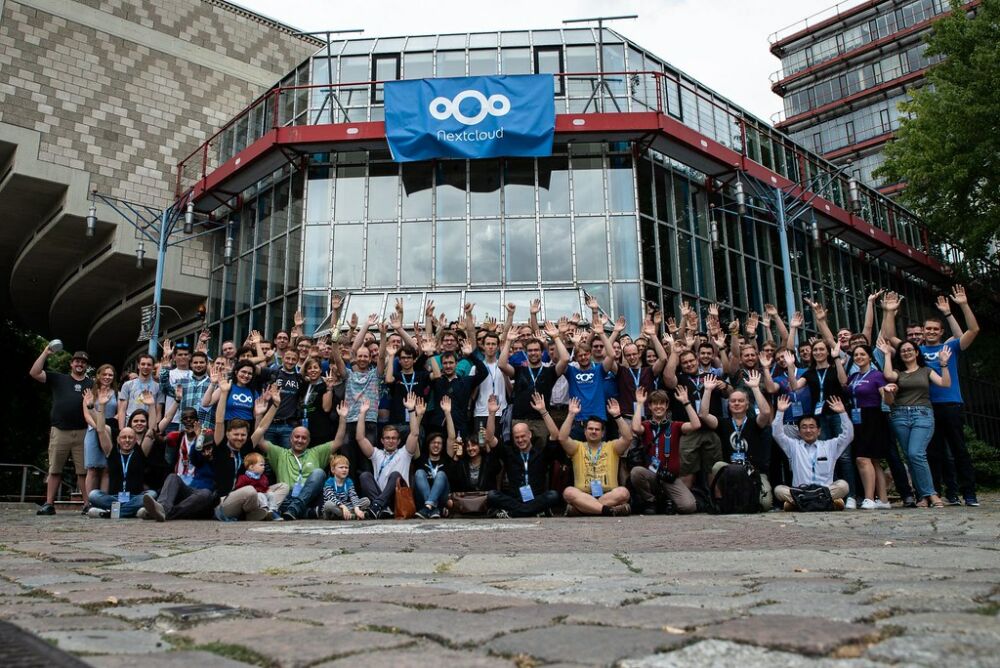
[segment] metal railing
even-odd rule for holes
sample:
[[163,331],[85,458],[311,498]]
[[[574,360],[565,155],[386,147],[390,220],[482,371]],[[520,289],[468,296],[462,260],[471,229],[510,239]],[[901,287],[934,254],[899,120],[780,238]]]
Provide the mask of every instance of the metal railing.
[[848,10],[853,10],[860,4],[860,0],[842,0],[836,4],[813,14],[776,31],[768,37],[769,44],[774,44],[792,35],[810,28],[830,19],[838,17]]
[[[20,469],[19,494],[13,495],[8,493],[4,494],[8,497],[16,496],[22,504],[29,498],[28,493],[28,484],[31,476],[37,477],[41,476],[44,481],[48,474],[46,471],[34,465],[17,463],[0,463],[0,469]],[[56,501],[62,501],[63,497],[63,487],[68,490],[67,496],[70,496],[75,488],[64,480],[62,480],[57,491]],[[7,484],[1,484],[0,491],[7,488]]]
[[[682,79],[657,71],[623,71],[609,72],[557,73],[557,113],[588,113],[596,111],[641,112],[654,111],[669,116],[804,188],[810,183],[830,181],[818,195],[847,210],[850,175],[841,172],[840,167],[797,144],[786,135],[737,108],[723,103]],[[176,179],[177,194],[179,198],[199,181],[272,130],[285,126],[378,121],[385,116],[380,94],[386,81],[276,86],[259,97],[178,164]],[[935,239],[913,214],[872,188],[861,185],[859,215],[868,224],[945,264],[952,265],[962,262],[965,254],[952,244]],[[595,82],[601,79],[609,84],[606,90]],[[830,179],[815,179],[822,173]]]

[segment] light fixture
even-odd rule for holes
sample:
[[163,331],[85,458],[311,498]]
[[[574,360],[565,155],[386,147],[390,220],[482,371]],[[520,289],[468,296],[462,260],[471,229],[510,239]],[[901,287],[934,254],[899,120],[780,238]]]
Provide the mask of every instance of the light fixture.
[[720,250],[720,237],[719,224],[715,216],[715,204],[710,204],[710,216],[709,221],[710,227],[709,231],[712,248],[714,250]]
[[848,182],[848,194],[851,211],[856,213],[861,210],[860,189],[857,177],[852,175]]
[[86,219],[86,237],[93,237],[95,233],[97,217],[96,203],[92,198]]
[[194,205],[193,201],[188,201],[184,215],[183,234],[190,234],[193,232],[194,220]]
[[810,226],[810,231],[812,242],[812,244],[815,249],[819,249],[821,246],[821,235],[817,220],[816,221],[815,215],[813,215]]
[[226,236],[224,248],[224,263],[227,267],[232,263],[234,246],[233,238],[231,233],[232,227],[232,222],[230,221],[227,225],[226,232]]
[[737,179],[735,186],[735,190],[737,206],[737,209],[740,215],[744,215],[747,213],[746,202],[746,198],[742,182]]
[[143,268],[145,252],[143,240],[139,240],[136,249],[136,268],[141,269]]

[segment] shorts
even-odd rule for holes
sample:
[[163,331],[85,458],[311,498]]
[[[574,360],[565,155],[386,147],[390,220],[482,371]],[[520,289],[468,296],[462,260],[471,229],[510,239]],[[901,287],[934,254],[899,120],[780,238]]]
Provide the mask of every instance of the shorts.
[[62,430],[51,426],[48,450],[49,467],[48,472],[52,474],[61,474],[68,458],[72,456],[77,476],[85,475],[84,441],[86,429],[70,430]]
[[86,431],[84,443],[84,464],[87,469],[95,468],[102,469],[107,467],[107,459],[100,445],[98,436],[96,431],[91,428]]
[[715,463],[723,460],[721,441],[716,433],[709,430],[701,429],[692,433],[680,436],[680,476],[695,474],[699,472],[709,473]]

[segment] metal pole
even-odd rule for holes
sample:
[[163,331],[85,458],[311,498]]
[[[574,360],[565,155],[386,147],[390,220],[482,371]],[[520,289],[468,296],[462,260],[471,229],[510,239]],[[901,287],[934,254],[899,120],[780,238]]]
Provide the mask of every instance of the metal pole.
[[153,298],[154,302],[154,319],[147,353],[156,359],[158,355],[158,343],[160,324],[160,308],[164,267],[167,248],[167,239],[169,235],[168,225],[171,209],[166,207],[161,215],[157,253],[157,262],[156,266]]
[[27,482],[28,470],[27,466],[22,466],[22,476],[21,487],[20,502],[25,503]]
[[795,302],[793,292],[791,263],[785,217],[784,202],[784,195],[781,189],[775,187],[775,208],[782,261],[786,312],[789,319],[795,311]]

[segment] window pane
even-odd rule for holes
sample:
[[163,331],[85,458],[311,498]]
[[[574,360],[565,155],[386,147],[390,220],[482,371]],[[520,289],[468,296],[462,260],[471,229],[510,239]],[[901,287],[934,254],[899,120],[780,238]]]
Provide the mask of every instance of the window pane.
[[466,72],[464,51],[443,51],[437,53],[437,65],[436,78],[447,77],[465,76]]
[[[255,254],[254,287],[253,295],[254,293],[253,303],[258,304],[267,300],[268,255],[268,248],[266,245],[258,248]],[[262,322],[259,326],[263,326]]]
[[336,167],[335,198],[335,220],[339,222],[355,222],[363,220],[364,214],[364,185],[365,167],[361,165],[348,165]]
[[236,306],[237,312],[250,306],[249,302],[251,289],[250,282],[251,272],[252,266],[251,255],[246,255],[239,258],[236,262],[238,269],[238,281],[236,291]]
[[430,163],[426,162],[418,163],[403,163],[402,168],[403,196],[403,205],[402,210],[404,218],[411,219],[430,218],[432,213],[432,200],[433,174]]
[[363,229],[362,225],[339,225],[334,228],[334,272],[332,284],[336,289],[362,287]]
[[369,224],[367,232],[367,259],[366,286],[371,287],[375,286],[379,287],[396,286],[396,273],[395,258],[397,254],[397,226],[394,222],[386,224]]
[[608,187],[609,193],[609,210],[617,212],[631,212],[635,210],[634,188],[631,156],[623,155],[614,155],[609,157]]
[[504,208],[506,215],[531,215],[535,214],[534,189],[534,162],[529,159],[507,159],[504,166]]
[[399,185],[398,166],[393,163],[370,163],[370,172],[368,196],[369,200],[368,215],[368,220],[395,220],[398,214],[397,209],[397,203],[399,191]]
[[537,263],[535,241],[535,221],[530,219],[515,219],[506,221],[506,260],[507,280],[512,282],[529,281],[537,281]]
[[289,211],[290,189],[290,181],[287,179],[283,179],[275,186],[274,193],[274,209],[271,220],[271,234],[276,237],[285,233],[287,229],[287,224]]
[[607,253],[608,246],[605,219],[601,217],[578,217],[575,221],[575,227],[577,274],[578,280],[599,280],[608,278]]
[[357,314],[360,322],[364,322],[370,313],[377,313],[381,314],[383,311],[384,293],[377,293],[375,294],[351,294],[346,307],[345,312],[349,314]]
[[299,262],[295,260],[301,256],[301,248],[303,229],[299,226],[289,232],[288,239],[288,257],[294,259],[286,264],[286,269],[285,290],[297,290],[299,287]]
[[540,214],[569,214],[569,180],[568,159],[564,157],[538,159],[539,179],[539,186],[538,190]]
[[302,310],[305,320],[303,326],[303,330],[306,335],[310,335],[315,332],[323,318],[328,314],[329,304],[328,292],[323,292],[304,292],[302,296]]
[[465,296],[465,302],[475,304],[474,314],[478,322],[487,317],[491,317],[496,318],[501,323],[506,316],[506,311],[501,308],[501,296],[499,291],[480,292],[478,291],[466,291]]
[[572,236],[570,220],[566,218],[546,218],[540,220],[541,272],[541,279],[545,282],[568,282],[573,280],[571,245]]
[[598,283],[594,284],[584,284],[579,286],[590,295],[596,297],[600,305],[607,313],[611,314],[611,307],[610,290],[607,283]]
[[636,234],[636,225],[635,218],[631,216],[612,216],[610,220],[612,276],[617,279],[638,279],[638,242]]
[[501,249],[500,222],[497,218],[486,220],[472,220],[470,227],[471,283],[498,283],[502,280],[501,275]]
[[427,299],[434,302],[436,316],[445,315],[449,322],[457,319],[462,313],[462,296],[460,292],[436,292],[427,294]]
[[501,70],[503,74],[531,74],[531,62],[530,51],[527,49],[515,49],[509,48],[501,50]]
[[[512,303],[516,306],[515,321],[526,322],[529,316],[531,300],[540,298],[539,290],[518,290],[506,290],[504,296],[504,304]],[[503,316],[506,317],[506,311]]]
[[571,162],[572,167],[575,204],[575,210],[577,214],[596,213],[604,213],[604,207],[602,158],[598,156],[592,157],[574,157]]
[[275,269],[269,273],[268,282],[268,292],[267,297],[270,299],[278,296],[284,292],[285,288],[283,272],[280,269],[286,265],[286,237],[280,237],[271,242],[267,247],[269,254],[269,265]]
[[437,200],[436,207],[437,217],[442,218],[466,217],[466,164],[464,160],[447,160],[437,163],[437,187],[436,192]]
[[433,76],[432,54],[428,52],[420,53],[405,53],[403,63],[403,78],[408,79],[414,79],[429,78]]
[[[588,98],[594,90],[597,79],[587,74],[598,71],[596,46],[592,44],[582,46],[566,46],[566,72],[577,73],[581,76],[568,77],[566,81],[566,90],[569,95],[576,97]],[[588,111],[597,111],[593,106]]]
[[464,284],[466,280],[466,224],[464,220],[455,221],[439,221],[436,225],[436,283],[459,283]]
[[642,319],[642,310],[638,284],[622,283],[617,283],[612,286],[615,300],[614,317],[624,316],[628,324],[626,332],[633,336],[638,335]]
[[674,240],[676,236],[674,229],[664,225],[658,225],[658,249],[660,268],[660,276],[661,284],[668,287],[677,287],[673,277],[673,269],[675,265],[673,252]]
[[389,294],[384,306],[383,316],[386,317],[395,312],[396,299],[401,299],[403,303],[403,323],[406,325],[418,320],[423,322],[424,317],[423,312],[424,304],[423,293],[419,291],[414,292],[402,292]]
[[493,160],[474,160],[469,162],[470,172],[470,210],[472,216],[498,216],[500,212],[500,162]]
[[432,258],[431,247],[431,224],[427,222],[402,224],[401,235],[400,279],[401,285],[428,286],[432,284],[431,263]]
[[329,242],[331,229],[329,225],[306,226],[303,287],[325,287],[329,284],[330,263]]
[[497,53],[495,49],[487,50],[469,50],[469,76],[486,75],[493,75],[497,74]]
[[545,319],[554,320],[564,316],[570,317],[573,313],[578,313],[582,312],[580,300],[580,291],[576,289],[570,290],[544,290],[543,312]]
[[696,293],[694,258],[694,250],[691,235],[682,232],[678,234],[678,244],[679,262],[681,281],[681,287],[682,291],[690,293]]

